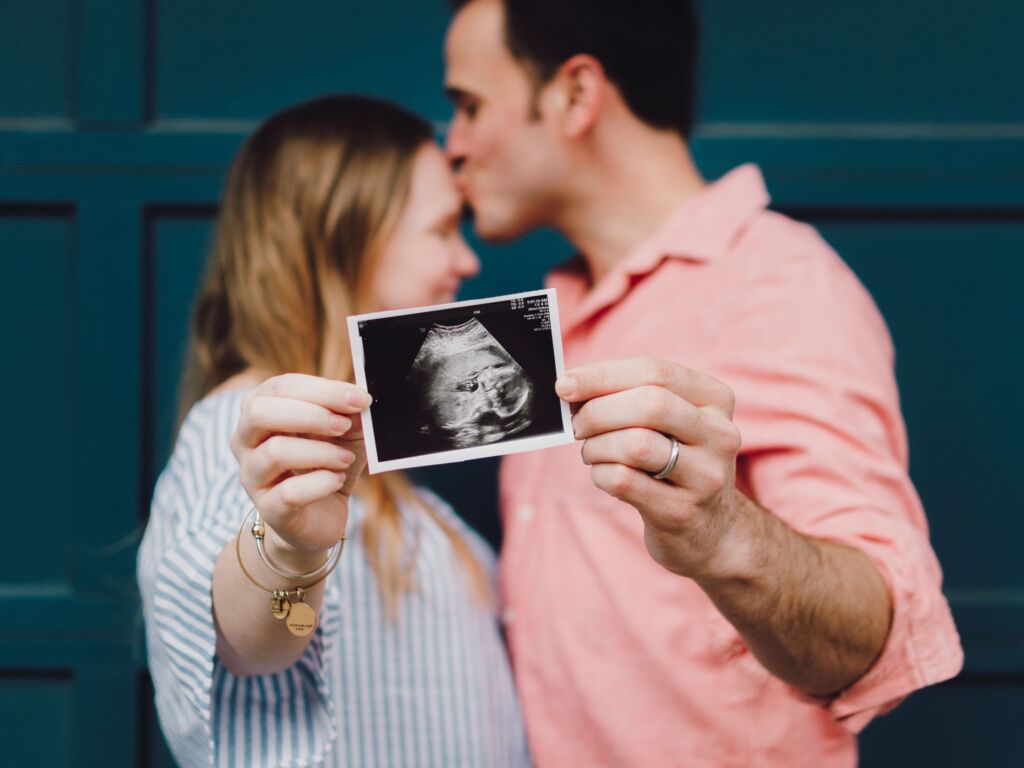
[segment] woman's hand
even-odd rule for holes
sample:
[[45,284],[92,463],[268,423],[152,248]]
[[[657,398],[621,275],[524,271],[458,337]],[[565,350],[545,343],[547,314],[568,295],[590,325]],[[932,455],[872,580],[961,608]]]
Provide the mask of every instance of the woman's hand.
[[364,389],[345,382],[302,374],[285,374],[269,378],[244,397],[240,420],[231,440],[232,449],[239,462],[241,481],[266,523],[268,543],[273,542],[276,557],[286,568],[292,563],[298,571],[323,560],[323,553],[337,542],[345,532],[351,492],[366,462],[360,414],[372,401]]

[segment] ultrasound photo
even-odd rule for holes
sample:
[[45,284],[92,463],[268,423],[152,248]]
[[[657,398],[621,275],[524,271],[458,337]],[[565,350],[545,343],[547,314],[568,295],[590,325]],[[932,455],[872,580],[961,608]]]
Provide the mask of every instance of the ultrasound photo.
[[538,291],[508,296],[348,318],[357,383],[365,387],[375,399],[364,420],[370,473],[499,455],[572,442],[569,407],[555,396],[553,384],[564,368],[554,291]]

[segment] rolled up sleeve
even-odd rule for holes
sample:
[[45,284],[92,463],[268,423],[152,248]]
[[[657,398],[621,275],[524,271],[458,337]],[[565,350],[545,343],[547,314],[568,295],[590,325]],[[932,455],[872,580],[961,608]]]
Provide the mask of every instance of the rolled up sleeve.
[[340,610],[337,586],[329,579],[318,626],[302,657],[289,668],[271,675],[236,677],[216,657],[216,632],[213,619],[211,589],[214,564],[225,544],[233,539],[249,503],[233,472],[199,501],[207,509],[190,517],[201,522],[190,527],[178,527],[183,515],[174,515],[173,477],[160,478],[149,524],[139,552],[138,574],[143,603],[149,663],[161,726],[172,752],[182,765],[235,766],[307,766],[321,764],[336,739],[335,712],[326,681],[326,660],[332,649],[325,639],[335,637]]
[[743,438],[739,464],[740,481],[760,504],[804,535],[839,542],[862,552],[874,562],[888,585],[893,609],[890,633],[881,655],[865,675],[832,700],[821,702],[837,722],[857,733],[875,716],[888,711],[914,690],[955,676],[962,667],[963,654],[947,601],[941,592],[942,572],[930,543],[924,510],[908,475],[907,443],[893,371],[893,349],[885,324],[866,291],[837,259],[822,259],[819,254],[780,278],[750,283],[744,295],[745,310],[723,337],[722,356],[714,371],[736,392],[735,419]]

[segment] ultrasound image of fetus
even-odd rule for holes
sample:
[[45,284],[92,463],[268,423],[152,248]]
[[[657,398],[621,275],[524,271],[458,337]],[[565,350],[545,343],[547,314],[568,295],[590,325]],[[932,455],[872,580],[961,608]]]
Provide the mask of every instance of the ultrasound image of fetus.
[[519,432],[531,425],[534,388],[532,380],[506,350],[477,319],[473,318],[459,325],[449,326],[436,323],[430,328],[412,364],[410,376],[422,398],[418,428],[421,436],[446,448],[465,448],[499,441]]

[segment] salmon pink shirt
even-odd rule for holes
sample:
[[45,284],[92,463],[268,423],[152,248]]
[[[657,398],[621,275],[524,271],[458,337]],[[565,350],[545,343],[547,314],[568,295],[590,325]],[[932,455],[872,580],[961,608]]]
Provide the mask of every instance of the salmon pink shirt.
[[696,583],[663,570],[645,550],[641,517],[634,509],[595,488],[577,444],[505,458],[500,478],[505,534],[500,576],[504,616],[534,760],[542,768],[784,766],[788,768],[856,765],[856,733],[915,689],[952,677],[962,668],[962,649],[941,585],[941,570],[930,545],[926,519],[908,473],[908,448],[893,371],[894,353],[887,327],[865,288],[813,228],[765,209],[769,201],[760,170],[742,166],[687,200],[592,289],[579,260],[549,276],[549,286],[557,290],[567,368],[601,360],[642,355],[661,357],[710,374],[728,384],[736,394],[735,421],[742,435],[737,484],[758,502],[802,534],[849,544],[870,556],[888,582],[893,604],[892,630],[881,657],[863,677],[832,700],[812,700],[766,672]]

